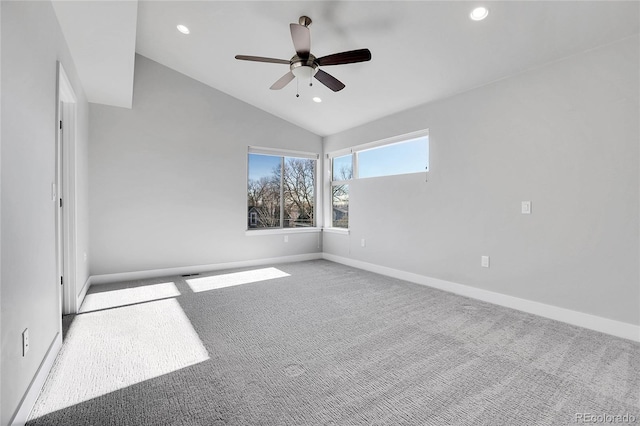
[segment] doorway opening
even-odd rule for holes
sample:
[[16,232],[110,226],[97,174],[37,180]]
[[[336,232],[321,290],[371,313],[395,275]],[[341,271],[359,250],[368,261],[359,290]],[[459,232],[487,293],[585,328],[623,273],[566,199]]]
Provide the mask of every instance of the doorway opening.
[[[53,192],[56,209],[56,246],[57,274],[56,281],[59,287],[60,319],[62,320],[62,315],[78,313],[78,299],[76,277],[77,242],[76,205],[76,151],[75,147],[76,127],[76,109],[77,99],[63,66],[58,61],[58,71],[56,160],[56,174]],[[62,332],[62,322],[60,328]]]

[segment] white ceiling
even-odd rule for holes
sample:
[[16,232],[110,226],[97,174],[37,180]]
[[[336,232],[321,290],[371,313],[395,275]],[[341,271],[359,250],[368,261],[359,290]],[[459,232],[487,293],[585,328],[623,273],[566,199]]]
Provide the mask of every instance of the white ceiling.
[[52,3],[56,14],[87,96],[90,102],[130,108],[132,104],[134,74],[137,12],[137,1],[103,1],[89,0],[81,1],[53,0]]
[[[456,94],[559,59],[639,33],[640,2],[584,1],[518,1],[482,2],[491,10],[488,18],[480,22],[470,21],[468,14],[480,2],[450,1],[251,1],[141,1],[137,2],[136,52],[250,104],[322,136],[329,135],[408,108]],[[296,80],[280,91],[268,90],[271,85],[289,70],[287,65],[238,61],[233,58],[238,54],[290,59],[294,52],[289,31],[289,23],[296,22],[301,15],[311,16],[311,51],[316,57],[347,50],[369,48],[373,54],[370,62],[322,68],[346,84],[345,90],[334,93],[316,81],[312,88],[300,83],[300,98],[296,98]],[[130,47],[115,40],[106,29],[103,37],[94,29],[91,36],[124,52],[123,56],[131,55]],[[88,73],[106,84],[119,83],[109,71],[93,67]],[[90,100],[94,99],[93,90],[100,90],[87,82],[81,59],[75,60]],[[190,27],[191,35],[183,35],[176,30],[177,23]],[[95,60],[96,53],[86,48],[81,54]],[[89,2],[84,14],[90,14],[95,2]],[[324,101],[319,104],[312,102],[312,96],[320,96]],[[111,1],[102,6],[134,2]],[[128,87],[129,80],[122,78],[122,87]],[[101,10],[94,17],[105,13]]]

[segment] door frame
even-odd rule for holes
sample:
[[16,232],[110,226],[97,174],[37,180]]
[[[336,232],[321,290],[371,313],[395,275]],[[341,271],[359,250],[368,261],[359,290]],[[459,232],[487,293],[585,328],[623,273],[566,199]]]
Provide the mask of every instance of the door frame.
[[61,314],[77,313],[78,309],[77,284],[77,223],[76,184],[77,168],[75,140],[76,136],[77,110],[77,98],[62,64],[57,62],[58,78],[56,137],[56,185],[58,189],[56,197],[56,233],[57,237],[56,252],[58,275],[57,282],[63,277],[62,291],[60,293]]

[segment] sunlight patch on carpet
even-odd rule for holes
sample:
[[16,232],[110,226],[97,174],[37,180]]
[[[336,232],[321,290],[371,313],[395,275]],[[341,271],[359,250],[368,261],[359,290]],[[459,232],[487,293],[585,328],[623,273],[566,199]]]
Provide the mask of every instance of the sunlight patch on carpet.
[[77,315],[73,321],[62,349],[46,382],[37,405],[31,415],[32,419],[87,401],[159,376],[165,375],[209,359],[208,352],[176,299],[168,299]]
[[290,276],[291,275],[273,267],[240,272],[191,279],[186,280],[193,292],[200,292],[251,283],[263,281]]
[[173,282],[156,284],[91,293],[88,293],[85,298],[79,313],[84,313],[99,310],[129,305],[139,303],[180,296],[181,294]]

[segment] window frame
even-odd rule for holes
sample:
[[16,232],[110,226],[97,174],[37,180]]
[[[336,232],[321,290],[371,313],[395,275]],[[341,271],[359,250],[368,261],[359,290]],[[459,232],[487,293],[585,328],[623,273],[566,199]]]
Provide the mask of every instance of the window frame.
[[[319,186],[319,166],[320,154],[311,152],[272,148],[253,146],[248,146],[246,157],[246,170],[245,193],[248,189],[249,183],[249,159],[251,154],[274,156],[280,158],[281,171],[280,186],[280,226],[268,228],[251,228],[247,226],[245,230],[245,235],[283,234],[294,233],[319,232],[318,222],[319,218],[318,213],[320,210],[318,207],[320,201]],[[284,215],[285,204],[284,195],[285,191],[283,182],[285,162],[285,158],[297,158],[301,159],[314,160],[314,172],[313,180],[314,184],[313,207],[313,214],[314,222],[312,226],[306,227],[284,227],[285,220]],[[245,206],[245,213],[248,209],[248,197]]]
[[[332,233],[339,233],[348,234],[350,228],[348,223],[347,228],[333,227],[333,187],[337,185],[348,185],[350,189],[352,181],[361,179],[384,178],[407,174],[427,173],[431,170],[430,161],[430,147],[429,128],[420,130],[391,137],[358,145],[348,148],[336,150],[326,154],[326,159],[329,164],[329,183],[328,187],[329,193],[327,197],[328,211],[328,222],[330,226],[325,226],[324,231]],[[420,171],[398,174],[375,176],[361,178],[359,175],[359,153],[365,151],[419,139],[427,137],[427,149],[429,154],[424,171]],[[348,180],[334,180],[333,171],[333,159],[351,155],[352,161],[352,177]]]
[[[333,209],[333,188],[336,186],[345,186],[350,187],[351,182],[354,178],[355,164],[355,155],[353,155],[353,150],[349,149],[347,153],[343,150],[337,151],[327,156],[330,168],[329,173],[329,196],[327,197],[329,200],[329,214],[328,218],[330,226],[325,228],[331,232],[348,233],[349,228],[348,221],[348,214],[347,217],[347,227],[342,227],[334,226]],[[334,180],[334,159],[351,155],[351,179],[342,179]]]

